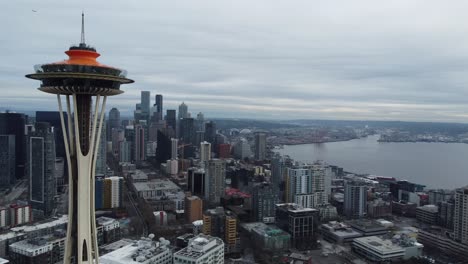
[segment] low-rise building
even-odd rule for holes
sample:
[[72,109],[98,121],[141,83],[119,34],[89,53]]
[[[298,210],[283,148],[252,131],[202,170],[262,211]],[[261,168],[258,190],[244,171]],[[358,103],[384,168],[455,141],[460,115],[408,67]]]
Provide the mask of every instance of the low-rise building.
[[224,264],[224,245],[223,241],[219,238],[201,234],[189,240],[188,246],[179,251],[174,254],[173,261],[174,264],[185,264],[189,263],[194,264]]
[[100,245],[102,245],[114,242],[120,239],[121,237],[120,222],[115,219],[107,217],[100,217],[96,219],[97,228],[96,226],[97,231],[98,243]]
[[99,262],[102,264],[151,264],[155,263],[162,264],[172,264],[172,252],[168,246],[170,245],[170,242],[162,238],[158,241],[154,241],[150,236],[134,242],[104,255],[99,258]]
[[54,264],[63,260],[65,248],[66,232],[65,230],[57,230],[52,234],[48,235],[24,240],[14,243],[9,246],[10,254],[9,259],[14,263],[33,263],[50,264]]
[[433,225],[437,224],[438,220],[438,207],[435,205],[430,204],[432,205],[426,205],[419,207],[416,208],[416,219],[421,222],[428,224]]
[[377,199],[375,200],[367,203],[367,216],[371,218],[378,218],[390,216],[392,215],[392,209],[391,202],[382,200],[383,199]]
[[364,236],[374,236],[387,234],[389,231],[389,227],[383,225],[378,221],[374,220],[370,220],[358,219],[360,220],[356,220],[350,221],[348,222],[351,227],[355,230],[360,233]]
[[26,237],[30,239],[50,234],[53,234],[56,229],[66,229],[66,225],[68,221],[67,215],[64,215],[58,218],[54,218],[36,223],[31,225],[26,225],[10,228],[9,232],[0,235],[0,257],[8,257],[9,253],[9,245],[16,242],[20,241],[26,238]]
[[436,252],[450,256],[451,260],[456,258],[462,260],[468,259],[468,245],[457,242],[450,238],[445,230],[436,228],[432,228],[428,229],[420,229],[418,233],[417,240],[424,245],[427,249],[432,250]]
[[373,262],[379,262],[394,261],[405,260],[409,259],[413,257],[417,257],[422,255],[423,245],[415,241],[413,241],[407,238],[400,238],[393,241],[375,236],[370,236],[368,237],[363,237],[354,239],[352,246],[354,251],[360,255]]
[[145,199],[159,199],[163,197],[169,193],[175,193],[181,191],[180,187],[178,187],[175,183],[170,180],[164,179],[156,179],[151,181],[143,182],[133,182],[133,186],[138,196]]
[[286,232],[274,225],[267,225],[261,222],[255,222],[253,223],[248,223],[242,224],[242,228],[249,233],[250,236],[254,243],[254,247],[258,250],[267,251],[273,254],[278,254],[285,251],[289,249],[291,236]]
[[322,224],[319,228],[320,231],[324,240],[334,243],[339,244],[347,243],[352,242],[355,238],[362,237],[363,234],[351,228],[350,226],[340,222],[333,221],[328,223]]

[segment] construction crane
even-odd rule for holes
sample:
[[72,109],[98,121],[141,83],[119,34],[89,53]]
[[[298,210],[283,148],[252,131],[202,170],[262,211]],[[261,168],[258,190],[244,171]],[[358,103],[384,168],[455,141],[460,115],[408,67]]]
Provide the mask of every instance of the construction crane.
[[192,144],[190,143],[186,144],[182,144],[177,147],[179,149],[181,149],[181,151],[179,151],[181,158],[182,162],[181,171],[184,171],[184,148],[188,146],[192,146]]

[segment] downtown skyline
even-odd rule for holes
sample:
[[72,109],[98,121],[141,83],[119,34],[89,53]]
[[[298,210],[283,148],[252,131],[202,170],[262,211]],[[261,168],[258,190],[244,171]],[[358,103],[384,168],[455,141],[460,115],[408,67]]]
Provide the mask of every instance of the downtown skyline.
[[9,109],[19,112],[37,110],[52,110],[50,98],[31,88],[36,87],[23,77],[37,61],[50,62],[64,59],[63,43],[79,43],[79,14],[83,9],[87,15],[87,42],[103,50],[103,64],[117,64],[131,72],[137,83],[127,87],[124,96],[110,100],[107,111],[116,106],[126,116],[130,117],[142,90],[165,95],[165,109],[175,109],[184,100],[194,112],[202,112],[211,117],[274,119],[333,119],[468,122],[468,107],[465,102],[468,92],[464,87],[468,81],[466,77],[468,49],[468,28],[464,22],[465,3],[458,0],[449,6],[432,1],[402,1],[379,3],[360,1],[342,4],[306,1],[297,3],[258,1],[254,4],[243,1],[235,3],[209,1],[205,3],[146,1],[135,4],[124,1],[83,2],[60,5],[51,1],[27,1],[20,3],[4,3],[5,13],[0,20],[5,25],[14,25],[5,29],[6,40],[0,43],[0,53],[4,61],[0,69],[1,110]]

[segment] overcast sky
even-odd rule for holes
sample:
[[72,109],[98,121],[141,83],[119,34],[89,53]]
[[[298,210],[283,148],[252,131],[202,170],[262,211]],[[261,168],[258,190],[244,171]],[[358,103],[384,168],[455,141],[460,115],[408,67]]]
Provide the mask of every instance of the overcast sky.
[[23,1],[17,0],[2,2],[0,21],[1,26],[0,49],[0,107],[23,111],[57,109],[55,96],[37,91],[38,82],[24,78],[25,74],[32,73],[34,64],[59,61],[66,58],[64,51],[80,40],[81,10],[86,12],[86,41],[101,53],[100,62],[125,69],[136,83],[123,86],[124,94],[109,98],[107,107],[117,107],[124,114],[130,114],[139,100],[141,90],[151,91],[153,105],[156,92],[164,95],[164,109],[175,109],[184,100],[193,114],[202,111],[208,117],[343,119],[436,121],[468,122],[468,1],[412,1],[408,0],[376,1],[251,0],[247,1],[212,0],[166,1],[125,1]]

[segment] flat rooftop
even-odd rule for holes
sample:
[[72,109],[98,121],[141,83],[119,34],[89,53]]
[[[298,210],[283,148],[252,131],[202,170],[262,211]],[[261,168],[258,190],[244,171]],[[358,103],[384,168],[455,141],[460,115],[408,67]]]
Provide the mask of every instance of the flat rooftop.
[[404,249],[400,246],[396,244],[392,243],[392,241],[390,240],[385,240],[379,237],[375,236],[370,236],[368,237],[363,237],[354,239],[354,243],[356,243],[365,246],[365,247],[378,252],[381,254],[397,253],[399,252],[404,253]]
[[318,212],[318,210],[317,209],[309,208],[305,208],[297,204],[293,203],[285,203],[281,204],[276,204],[276,207],[282,208],[291,212]]
[[[102,264],[135,264],[148,263],[153,263],[154,259],[156,256],[170,254],[170,258],[172,258],[171,250],[165,246],[160,246],[160,242],[154,241],[146,238],[141,240],[133,242],[104,255],[100,257],[99,262]],[[145,261],[138,261],[139,258]],[[150,260],[153,259],[151,262],[147,262],[147,260]]]
[[1,234],[0,237],[0,241],[7,240],[12,238],[18,235],[23,234],[29,233],[35,231],[47,228],[53,228],[53,227],[68,223],[68,216],[66,215],[62,215],[62,216],[58,218],[54,218],[36,223],[31,225],[26,225],[10,228],[9,232]]
[[157,190],[164,191],[171,191],[176,190],[176,191],[180,190],[180,186],[179,188],[175,183],[170,180],[166,179],[155,179],[150,181],[144,182],[137,182],[133,183],[134,187],[137,191],[153,191]]
[[224,242],[219,238],[201,234],[191,239],[187,247],[175,253],[174,256],[179,255],[177,256],[182,256],[194,260],[198,259],[202,257],[209,252],[217,248],[221,245],[224,245]]

